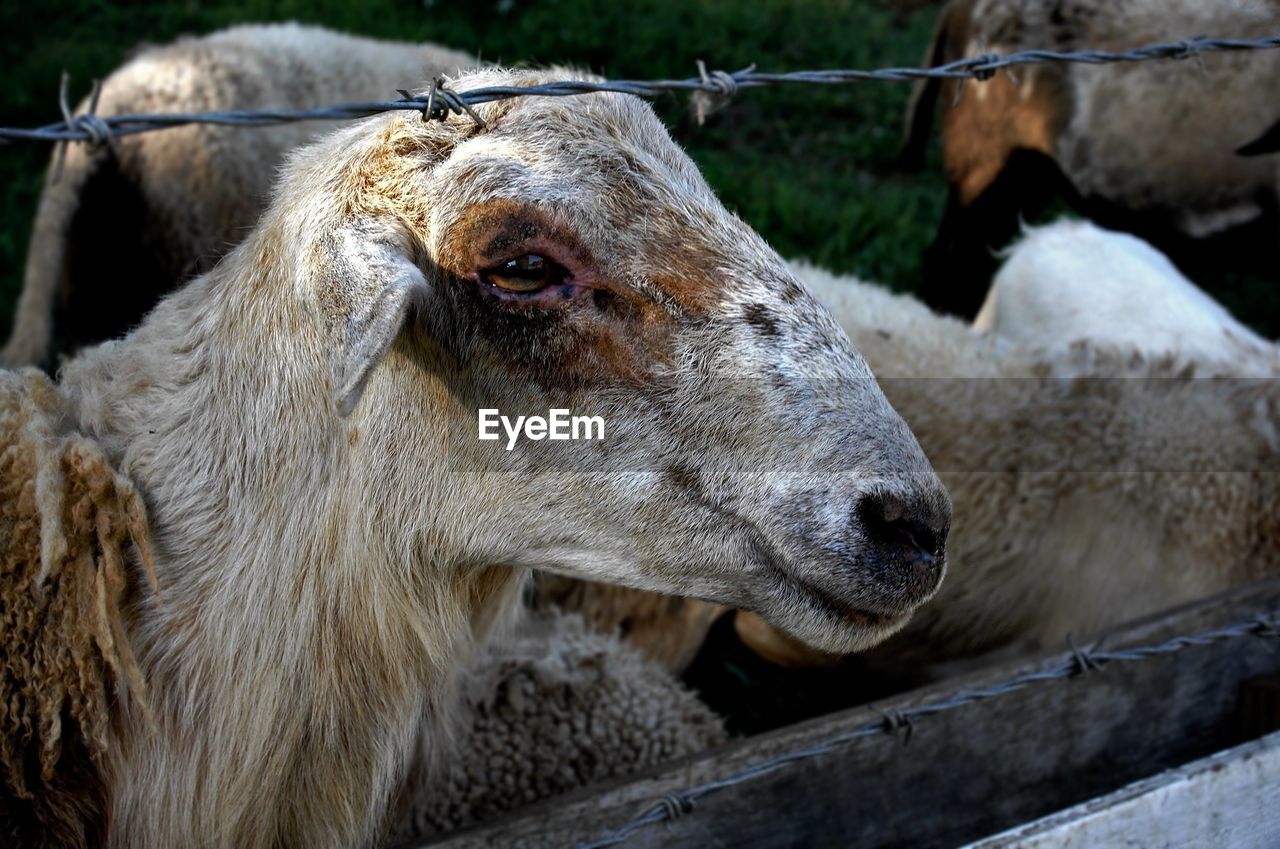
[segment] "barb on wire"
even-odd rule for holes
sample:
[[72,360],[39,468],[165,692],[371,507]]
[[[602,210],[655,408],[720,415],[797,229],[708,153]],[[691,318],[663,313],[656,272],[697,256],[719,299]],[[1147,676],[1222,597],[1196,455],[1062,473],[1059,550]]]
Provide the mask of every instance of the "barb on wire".
[[[697,126],[703,126],[711,115],[727,106],[738,90],[738,84],[733,75],[721,70],[708,71],[703,60],[699,59],[696,63],[703,88],[692,93],[690,99],[690,112]],[[745,68],[744,72],[752,72],[757,67],[753,64]]]
[[901,741],[904,746],[909,743],[914,730],[914,724],[910,716],[900,710],[894,709],[885,710],[869,704],[869,709],[882,717],[882,730],[891,735],[897,735],[902,731]]
[[[101,89],[100,80],[93,80],[87,112],[78,117],[74,117],[68,99],[69,74],[64,71],[61,76],[59,88],[59,106],[66,126],[81,126],[89,135],[89,141],[95,145],[109,142],[112,136],[111,129],[102,118],[96,115]],[[59,181],[63,170],[68,142],[64,141],[58,144],[55,163],[52,173],[51,181],[55,183]]]
[[1087,648],[1081,648],[1076,642],[1072,634],[1067,634],[1067,641],[1076,665],[1075,673],[1081,675],[1100,670],[1102,666],[1096,661],[1093,650]]
[[871,70],[841,69],[772,73],[755,71],[754,65],[735,72],[707,71],[686,79],[648,80],[559,81],[530,86],[491,86],[456,92],[437,81],[425,95],[412,97],[401,91],[402,100],[352,103],[297,110],[238,110],[197,113],[127,114],[99,117],[90,112],[74,118],[64,113],[64,121],[33,128],[0,128],[0,139],[54,142],[81,141],[99,142],[116,137],[192,124],[256,127],[304,121],[357,119],[391,111],[417,111],[430,121],[465,112],[480,122],[472,106],[513,97],[563,97],[610,91],[650,98],[666,92],[700,92],[722,99],[741,89],[783,84],[832,85],[871,80],[967,79],[986,80],[1002,69],[1055,62],[1092,65],[1189,58],[1212,52],[1229,52],[1280,48],[1280,35],[1250,40],[1195,37],[1176,42],[1152,44],[1125,51],[1072,51],[1027,50],[1004,55],[989,53],[930,68],[906,67]]
[[405,101],[425,101],[420,108],[423,121],[444,120],[450,114],[467,114],[479,128],[483,128],[487,125],[474,110],[458,93],[447,87],[445,77],[438,76],[434,78],[430,84],[426,95],[422,98],[417,98],[409,91],[402,89],[397,90]]
[[1203,647],[1248,636],[1264,639],[1280,639],[1280,610],[1223,627],[1195,634],[1177,636],[1158,644],[1111,650],[1082,650],[1072,643],[1070,651],[1057,663],[1036,671],[1021,674],[981,689],[956,691],[943,699],[886,712],[874,707],[868,708],[879,717],[854,729],[799,750],[791,751],[746,768],[722,779],[666,794],[636,817],[607,836],[579,845],[577,849],[602,849],[622,843],[635,833],[657,823],[671,824],[677,817],[692,813],[697,802],[723,789],[748,782],[784,768],[790,764],[833,752],[858,739],[913,730],[915,722],[923,718],[1003,696],[1036,684],[1074,678],[1085,670],[1099,670],[1110,664],[1136,662],[1153,657],[1174,654],[1193,647]]

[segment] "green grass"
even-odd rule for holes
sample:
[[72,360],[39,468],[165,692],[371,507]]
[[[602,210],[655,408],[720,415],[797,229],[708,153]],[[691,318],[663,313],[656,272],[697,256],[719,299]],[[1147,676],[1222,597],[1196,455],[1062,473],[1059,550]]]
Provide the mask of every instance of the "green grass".
[[[159,42],[240,22],[294,19],[379,37],[437,41],[507,63],[572,64],[617,77],[691,76],[701,58],[711,67],[735,69],[754,62],[766,70],[918,64],[933,20],[930,10],[899,15],[886,0],[762,0],[750,4],[735,0],[636,0],[630,3],[500,0],[473,3],[307,0],[174,1],[109,3],[98,0],[64,0],[56,11],[41,4],[4,4],[0,11],[6,84],[0,92],[0,125],[25,126],[57,120],[57,84],[63,69],[70,73],[76,101],[142,42]],[[909,86],[903,83],[868,83],[827,89],[805,87],[746,91],[700,130],[686,120],[687,99],[671,95],[654,104],[727,204],[754,226],[785,256],[804,256],[838,271],[858,273],[898,288],[912,288],[922,252],[941,213],[945,190],[936,164],[918,176],[891,173]],[[0,327],[6,327],[20,283],[30,225],[49,151],[45,146],[14,144],[0,150]]]

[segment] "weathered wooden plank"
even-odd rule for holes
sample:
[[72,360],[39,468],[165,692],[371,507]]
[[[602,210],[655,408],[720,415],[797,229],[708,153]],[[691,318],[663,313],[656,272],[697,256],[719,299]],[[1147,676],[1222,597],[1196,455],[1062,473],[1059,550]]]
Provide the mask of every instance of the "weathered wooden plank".
[[1275,849],[1280,839],[1280,733],[1274,734],[1127,786],[1121,790],[970,845],[965,849],[1070,849],[1115,846],[1158,846],[1164,849]]
[[[1025,689],[918,721],[908,744],[888,734],[870,737],[708,796],[669,826],[657,825],[633,834],[625,846],[738,847],[854,845],[861,847],[955,846],[1037,818],[1238,743],[1238,688],[1244,679],[1280,671],[1275,639],[1242,638]],[[569,847],[612,833],[663,795],[726,777],[780,754],[809,747],[861,726],[878,714],[857,708],[756,737],[658,769],[633,780],[547,802],[498,821],[448,836],[433,845],[459,849],[478,847]],[[1265,582],[1119,630],[1105,641],[1107,649],[1156,643],[1176,635],[1199,632],[1280,609],[1280,582]],[[958,688],[985,688],[1022,672],[1050,668],[1063,660],[1057,655],[1034,662],[993,669],[910,694],[880,706],[887,711],[941,700]]]

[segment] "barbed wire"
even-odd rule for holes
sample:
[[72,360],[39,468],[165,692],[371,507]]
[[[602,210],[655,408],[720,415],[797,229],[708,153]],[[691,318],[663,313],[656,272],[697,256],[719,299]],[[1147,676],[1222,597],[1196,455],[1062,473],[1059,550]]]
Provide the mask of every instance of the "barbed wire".
[[1008,54],[988,53],[929,68],[905,67],[866,70],[848,69],[808,70],[780,73],[758,72],[753,65],[735,72],[707,71],[699,61],[699,76],[682,79],[648,80],[556,81],[530,86],[491,86],[454,92],[438,79],[424,95],[414,96],[401,90],[402,99],[340,104],[305,109],[239,110],[184,113],[97,115],[92,111],[75,117],[64,111],[64,120],[34,128],[0,128],[0,139],[11,141],[66,142],[81,141],[101,144],[113,138],[194,124],[258,127],[308,121],[356,119],[393,111],[421,111],[425,120],[441,120],[452,114],[468,114],[482,124],[472,106],[513,97],[563,97],[605,92],[651,97],[670,92],[688,92],[729,98],[742,89],[776,85],[835,85],[869,80],[910,81],[925,79],[959,79],[988,80],[999,71],[1017,66],[1056,63],[1093,65],[1193,58],[1206,53],[1249,51],[1280,48],[1280,35],[1255,39],[1220,39],[1197,36],[1174,42],[1152,44],[1123,51],[1073,51],[1027,50]]
[[580,845],[576,849],[602,849],[620,844],[640,830],[661,823],[669,823],[694,811],[697,802],[722,790],[771,774],[792,764],[830,753],[860,739],[884,734],[911,733],[917,720],[1006,695],[1033,685],[1076,677],[1115,664],[1130,663],[1249,636],[1261,638],[1280,638],[1280,614],[1278,610],[1224,627],[1195,634],[1176,636],[1158,644],[1103,651],[1078,647],[1072,642],[1060,661],[1040,670],[1021,674],[984,688],[959,690],[940,700],[890,711],[870,707],[880,718],[805,748],[794,750],[747,767],[724,778],[664,795],[638,816],[608,835]]

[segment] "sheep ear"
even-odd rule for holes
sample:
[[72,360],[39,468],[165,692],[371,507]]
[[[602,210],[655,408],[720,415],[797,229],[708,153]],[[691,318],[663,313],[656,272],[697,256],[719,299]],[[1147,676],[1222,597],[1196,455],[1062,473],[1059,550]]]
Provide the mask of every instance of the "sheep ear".
[[425,275],[403,250],[385,243],[343,238],[340,262],[341,288],[350,299],[345,331],[335,364],[333,400],[341,416],[348,417],[359,402],[374,368],[383,361],[416,306],[425,301],[428,290]]

